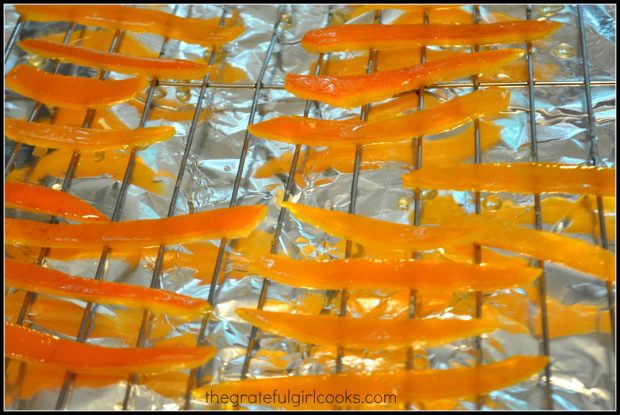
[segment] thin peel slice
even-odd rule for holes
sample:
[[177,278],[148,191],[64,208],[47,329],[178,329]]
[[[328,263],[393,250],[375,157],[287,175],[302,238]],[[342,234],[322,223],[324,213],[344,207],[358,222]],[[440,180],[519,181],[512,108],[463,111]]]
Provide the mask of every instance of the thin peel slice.
[[242,206],[215,210],[161,219],[139,220],[98,224],[50,224],[25,220],[5,219],[5,243],[23,245],[55,248],[102,247],[116,248],[147,247],[193,242],[224,238],[233,239],[248,236],[268,212],[265,206]]
[[[541,201],[541,217],[542,223],[569,233],[600,234],[598,214],[598,205],[596,197],[586,195],[574,200],[556,196],[543,197]],[[483,199],[480,214],[486,217],[498,219],[517,224],[530,225],[535,223],[535,206],[522,204],[509,199],[494,199],[497,197],[492,195],[487,199]],[[461,216],[467,216],[467,214],[451,196],[447,195],[425,200],[421,218],[421,223],[432,223],[443,224]],[[603,197],[603,207],[605,215],[605,227],[608,238],[615,239],[615,197]],[[491,203],[498,201],[502,203]]]
[[[26,319],[36,323],[40,328],[68,336],[74,336],[79,330],[85,310],[84,307],[72,302],[53,297],[49,297],[44,294],[39,294],[33,304],[29,307]],[[109,313],[111,308],[102,306],[97,308],[93,319],[89,339],[113,338],[125,345],[132,346],[136,344],[144,311],[136,309],[124,309],[115,306],[113,313]],[[5,320],[15,322],[19,315],[27,293],[23,291],[17,291],[5,296]],[[150,339],[167,337],[174,328],[174,321],[155,314],[151,326]]]
[[283,116],[248,126],[248,131],[254,136],[288,143],[317,146],[361,145],[402,141],[415,137],[443,133],[475,119],[496,114],[507,109],[510,98],[509,90],[486,89],[455,98],[433,108],[374,121],[342,120],[325,120],[296,116]]
[[394,24],[388,25],[366,24],[352,24],[333,26],[309,31],[303,36],[301,44],[304,49],[311,53],[324,53],[374,49],[379,50],[387,50],[404,49],[423,46],[454,46],[510,44],[535,41],[549,36],[561,26],[560,22],[531,20],[523,20],[493,23],[473,24]]
[[380,101],[401,93],[417,89],[440,82],[497,70],[522,56],[524,51],[516,49],[503,49],[472,53],[462,54],[402,69],[366,75],[340,76],[319,76],[287,74],[285,81],[285,89],[299,98],[323,102],[339,107],[350,108],[361,106],[368,103]]
[[331,235],[345,239],[350,239],[369,246],[375,246],[381,248],[387,246],[395,250],[413,251],[429,249],[452,245],[456,245],[469,241],[473,241],[476,231],[470,227],[450,226],[433,227],[425,226],[413,226],[393,223],[352,214],[334,211],[287,202],[283,202],[282,206],[288,209],[291,214],[301,220],[321,229]]
[[109,222],[109,218],[95,208],[80,199],[65,192],[55,190],[47,187],[25,183],[9,182],[5,182],[5,207],[30,211],[35,213],[52,215],[78,221],[91,222]]
[[283,206],[299,219],[321,229],[331,235],[354,241],[366,246],[406,252],[435,248],[468,244],[476,242],[482,245],[506,250],[540,259],[558,263],[605,280],[615,281],[615,254],[599,246],[553,232],[526,228],[499,220],[473,215],[460,216],[437,227],[403,225],[340,212],[329,211],[317,208],[286,202]]
[[369,259],[361,258],[325,261],[309,260],[295,260],[284,256],[274,255],[265,255],[248,261],[248,268],[256,273],[280,283],[300,288],[332,290],[347,289],[416,289],[462,291],[476,290],[481,291],[490,291],[527,285],[540,275],[540,268],[498,266],[488,265],[482,266],[470,264],[404,259]]
[[465,190],[480,191],[527,193],[548,193],[587,194],[606,196],[615,196],[615,169],[591,166],[554,163],[533,163],[523,162],[519,163],[466,164],[455,166],[436,166],[424,167],[403,176],[403,185],[409,188]]
[[130,129],[112,129],[108,130],[96,129],[90,129],[60,125],[37,123],[31,123],[26,121],[13,119],[5,119],[5,135],[12,140],[34,146],[83,152],[92,152],[109,150],[139,148],[144,147],[150,144],[166,140],[174,136],[176,131],[174,127],[164,126]]
[[103,80],[54,74],[38,70],[26,65],[21,64],[13,67],[6,77],[6,87],[21,95],[49,106],[73,109],[91,109],[106,107],[124,102],[136,96],[149,85],[146,77],[141,76],[118,80]]
[[[96,152],[81,153],[77,167],[74,173],[74,178],[96,177],[105,176],[122,183],[130,157],[130,153],[121,151],[109,151],[104,153]],[[7,179],[18,181],[40,182],[49,176],[62,180],[66,175],[68,166],[73,156],[73,151],[57,150],[39,158],[32,169],[28,166],[12,170]],[[167,184],[164,179],[174,180],[175,176],[167,170],[161,169],[156,172],[138,155],[135,160],[131,184],[160,195],[166,194]]]
[[468,215],[457,219],[458,223],[471,226],[478,230],[477,242],[483,245],[511,251],[530,256],[534,258],[555,262],[569,267],[604,280],[615,281],[615,256],[611,251],[584,241],[549,231],[530,229],[503,221],[474,215]]
[[[474,136],[474,126],[472,125],[449,136],[436,139],[423,138],[423,165],[447,165],[461,162],[469,157],[474,157],[474,149],[471,143]],[[354,169],[355,152],[357,148],[350,146],[335,146],[324,150],[307,149],[308,154],[299,159],[302,164],[298,171],[300,176],[296,182],[303,183],[305,176],[320,173],[330,168],[335,169],[343,173],[352,173]],[[360,166],[360,170],[372,170],[380,168],[389,162],[400,162],[411,166],[415,161],[415,155],[412,150],[410,140],[401,142],[373,144],[365,146],[362,160]],[[266,178],[278,173],[289,173],[293,158],[293,152],[283,154],[277,158],[270,159],[256,170],[256,178]],[[482,120],[479,122],[481,151],[485,151],[501,141],[500,132],[501,128],[488,121]]]
[[[15,361],[10,361],[6,371],[6,404],[10,405],[14,399],[27,399],[44,390],[53,390],[63,384],[66,374],[66,370],[59,369],[37,364],[29,363],[26,367],[26,373],[22,381],[19,377],[19,367],[21,362]],[[139,376],[137,383],[146,387],[167,398],[183,398],[189,377],[181,372],[165,373]],[[100,388],[126,381],[126,376],[120,375],[99,375],[81,374],[74,379],[74,388]]]
[[[549,362],[548,357],[532,356],[515,356],[497,363],[475,367],[466,367],[443,370],[402,370],[390,372],[378,372],[367,374],[352,373],[331,375],[292,376],[276,378],[256,379],[207,385],[194,390],[194,396],[198,399],[216,395],[252,396],[260,393],[271,396],[274,391],[286,391],[301,396],[309,391],[313,391],[324,396],[342,394],[345,390],[350,394],[357,394],[361,396],[381,394],[385,396],[396,395],[397,403],[432,401],[446,399],[466,398],[502,389],[526,380],[543,369]],[[302,405],[296,404],[291,400],[282,399],[287,403],[271,402],[266,405],[296,409],[324,408],[329,410],[335,403],[329,404],[309,401]],[[238,403],[248,405],[247,400]]]
[[17,261],[5,259],[5,281],[7,286],[28,291],[78,299],[103,304],[114,304],[137,308],[144,308],[155,312],[169,315],[183,321],[188,321],[204,317],[211,309],[210,304],[206,301],[163,290],[105,281],[70,276],[61,272]]
[[40,40],[29,39],[18,42],[19,46],[26,51],[44,57],[98,69],[128,74],[136,74],[163,79],[201,79],[212,70],[209,66],[192,61],[180,59],[150,58],[131,56],[118,53],[110,53],[82,47],[62,44]]
[[387,319],[359,318],[332,316],[317,316],[283,313],[252,309],[237,309],[237,314],[246,321],[262,330],[297,340],[303,343],[338,346],[376,350],[392,349],[410,346],[428,347],[438,345],[490,332],[500,327],[494,319],[451,319],[447,320],[437,319]]
[[16,5],[15,10],[26,20],[47,22],[60,21],[69,21],[84,25],[116,30],[125,30],[140,33],[150,33],[208,47],[213,46],[220,46],[235,39],[244,31],[244,27],[237,27],[223,28],[213,24],[213,21],[194,18],[184,18],[157,10],[110,5]]
[[5,357],[27,362],[44,364],[50,367],[62,368],[77,373],[100,374],[104,375],[115,374],[148,374],[168,372],[201,366],[210,360],[215,353],[215,349],[211,347],[162,347],[140,348],[112,348],[66,340],[10,323],[5,323]]

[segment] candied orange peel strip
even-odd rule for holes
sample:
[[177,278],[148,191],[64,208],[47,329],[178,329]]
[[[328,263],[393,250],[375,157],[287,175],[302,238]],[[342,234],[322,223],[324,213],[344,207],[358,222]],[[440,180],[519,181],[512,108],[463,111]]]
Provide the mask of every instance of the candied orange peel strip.
[[604,280],[615,280],[615,255],[608,250],[584,241],[552,232],[525,228],[518,225],[476,215],[459,216],[450,221],[444,221],[442,225],[433,227],[403,225],[340,212],[337,212],[286,202],[281,204],[290,210],[297,218],[321,229],[331,235],[354,241],[368,247],[398,251],[411,251],[454,246],[460,243],[470,243],[477,242],[482,245],[511,251],[544,260],[556,262]]
[[[109,151],[104,153],[88,152],[81,154],[80,159],[74,174],[74,178],[95,177],[104,175],[118,181],[123,181],[130,154],[122,151]],[[17,181],[39,182],[50,176],[57,178],[65,177],[67,168],[73,155],[73,151],[58,150],[40,157],[32,169],[28,166],[10,171],[8,178]],[[148,191],[161,195],[165,193],[167,187],[164,178],[174,179],[173,174],[166,170],[161,169],[156,172],[151,169],[141,157],[136,157],[132,180],[132,185],[140,187]]]
[[237,310],[237,314],[243,319],[262,330],[297,340],[304,343],[369,349],[369,350],[402,348],[412,345],[429,347],[493,331],[499,327],[497,321],[490,319],[451,319],[447,320],[437,319],[392,319],[356,318],[333,316],[317,316],[283,313],[243,308]]
[[213,24],[213,21],[194,18],[183,18],[157,10],[110,5],[16,5],[14,9],[26,20],[47,22],[56,21],[69,21],[84,25],[116,30],[125,30],[140,33],[150,33],[183,41],[187,43],[196,44],[207,47],[214,46],[220,46],[237,38],[243,31],[244,27],[237,27],[223,28]]
[[[68,336],[75,336],[79,329],[85,308],[70,301],[62,300],[56,297],[49,297],[43,294],[38,294],[36,300],[28,310],[27,320],[35,322],[41,328]],[[135,345],[138,337],[140,325],[145,311],[137,309],[122,309],[116,308],[113,313],[109,313],[109,308],[102,312],[103,307],[98,307],[96,315],[94,316],[92,329],[89,338],[113,338],[127,345]],[[25,297],[27,293],[23,291],[16,292],[5,296],[5,321],[15,321],[18,317]],[[161,338],[167,336],[174,327],[173,323],[170,318],[165,318],[155,315],[152,327],[151,338]]]
[[503,49],[461,54],[402,69],[366,75],[334,76],[320,76],[287,74],[285,81],[285,89],[300,98],[304,99],[324,102],[338,107],[351,108],[361,106],[365,104],[384,100],[398,94],[441,82],[463,77],[494,71],[522,56],[524,51],[516,49]]
[[464,226],[471,226],[478,230],[477,240],[480,244],[500,249],[504,249],[533,257],[538,259],[556,262],[604,280],[615,281],[615,256],[612,252],[597,245],[549,231],[530,229],[526,228],[500,220],[483,217],[475,214],[453,220]]
[[[470,145],[474,132],[473,124],[460,131],[440,139],[423,138],[423,165],[454,164],[474,155],[474,148]],[[309,150],[309,154],[303,157],[303,167],[298,170],[302,176],[321,172],[327,169],[332,168],[344,173],[352,173],[354,169],[355,152],[356,148],[352,146],[335,146],[321,151]],[[401,162],[410,165],[415,162],[410,140],[391,143],[372,144],[364,146],[364,155],[360,166],[360,170],[371,170],[380,168],[388,162]],[[256,178],[262,178],[269,177],[277,173],[289,172],[293,157],[293,152],[288,152],[277,158],[270,159],[256,170]],[[482,151],[489,149],[501,141],[500,132],[500,127],[488,121],[481,120],[479,124]],[[304,183],[303,176],[297,180],[298,183]]]
[[535,163],[523,162],[519,163],[467,164],[455,166],[436,166],[424,167],[403,176],[403,186],[411,188],[465,190],[499,192],[534,193],[549,193],[588,194],[607,196],[615,196],[615,169],[591,166],[554,163]]
[[[10,406],[12,399],[27,399],[44,390],[53,390],[63,384],[66,374],[66,370],[48,367],[44,365],[29,363],[26,368],[26,374],[23,379],[19,381],[19,371],[20,362],[10,360],[6,373],[6,404]],[[188,375],[181,372],[171,372],[151,375],[143,375],[139,377],[138,383],[165,397],[172,398],[179,398],[184,396]],[[75,377],[75,388],[99,388],[125,381],[127,377],[120,375],[99,375],[81,374]]]
[[19,94],[49,106],[74,109],[102,108],[124,102],[136,96],[149,85],[147,78],[142,76],[119,80],[104,80],[60,75],[44,72],[22,64],[14,67],[6,77],[6,86],[10,89]]
[[81,128],[62,125],[35,123],[14,119],[5,119],[5,135],[12,140],[34,146],[83,152],[90,152],[121,149],[128,149],[147,146],[150,144],[166,140],[174,136],[176,130],[170,126],[164,126],[117,130],[118,129],[109,130]]
[[211,309],[210,304],[206,301],[163,290],[70,276],[61,272],[18,261],[7,259],[5,263],[5,281],[8,286],[19,289],[51,295],[67,297],[104,304],[114,304],[139,308],[145,308],[155,312],[166,314],[187,322],[205,316]]
[[[409,67],[420,63],[421,57],[421,47],[412,49],[403,49],[388,51],[382,51],[377,54],[376,67],[376,72],[381,72]],[[321,67],[318,75],[342,76],[347,75],[360,75],[365,74],[369,53],[365,52],[350,58],[335,56],[329,58],[328,64]],[[528,82],[527,65],[521,59],[508,64],[494,72],[490,71],[479,76],[480,81],[493,83],[499,80],[509,82]],[[534,80],[541,80],[553,79],[558,70],[557,66],[551,63],[537,63],[534,69]],[[430,62],[435,60],[457,55],[464,52],[451,49],[443,49],[439,50],[426,50],[426,62]],[[316,68],[316,62],[309,67],[312,74]],[[471,21],[471,15],[468,20]]]
[[201,79],[212,70],[209,66],[195,62],[181,59],[151,58],[131,56],[118,53],[110,53],[82,47],[62,44],[40,40],[29,39],[18,42],[19,46],[26,51],[46,58],[57,59],[61,61],[94,68],[128,74],[138,74],[153,77],[169,79]]
[[268,255],[255,258],[248,262],[248,268],[254,272],[280,283],[300,288],[332,290],[345,289],[416,289],[467,291],[471,290],[490,291],[527,285],[540,275],[540,269],[524,267],[482,265],[407,259],[373,259],[361,258],[338,260],[295,260],[284,256],[274,255]]
[[475,230],[471,227],[449,226],[436,227],[403,225],[347,213],[327,210],[289,202],[283,202],[282,206],[288,209],[292,215],[303,221],[321,229],[331,235],[341,238],[355,241],[371,247],[383,248],[388,247],[392,249],[408,251],[429,249],[459,244],[471,240],[475,235]]
[[[345,390],[351,394],[377,396],[374,394],[395,395],[398,403],[431,401],[445,399],[465,398],[505,388],[526,380],[543,369],[548,364],[549,358],[538,356],[515,356],[499,362],[487,365],[441,370],[419,370],[411,371],[403,370],[365,374],[352,373],[342,374],[299,376],[245,380],[204,386],[194,390],[194,396],[201,399],[211,396],[227,394],[230,396],[243,394],[247,396],[260,393],[271,396],[275,390],[287,392],[301,396],[309,391],[314,391],[318,394],[342,394]],[[297,404],[290,400],[282,399],[285,403],[273,400],[265,404],[297,409],[316,407],[327,409],[334,405],[316,402],[306,402],[306,406]],[[246,400],[239,404],[249,404]]]
[[111,348],[65,340],[11,323],[5,323],[5,357],[27,362],[41,363],[51,367],[66,369],[76,373],[99,374],[148,374],[169,372],[187,368],[193,368],[203,365],[211,359],[215,353],[215,349],[211,347],[162,347],[140,348]]
[[109,222],[109,218],[95,208],[80,199],[65,192],[55,190],[47,187],[31,184],[11,182],[5,182],[5,206],[9,208],[13,208],[70,219],[78,221],[95,222]]
[[[562,197],[554,196],[545,197],[541,201],[542,223],[554,226],[561,225],[564,232],[591,234],[598,231],[598,209],[596,197],[585,195],[574,201]],[[527,225],[535,224],[535,206],[516,203],[510,200],[502,200],[499,209],[496,205],[483,203],[480,214],[485,217],[500,219],[512,223]],[[468,215],[450,195],[434,197],[425,201],[421,219],[422,223],[435,223],[440,224],[449,222],[457,217]],[[615,197],[603,197],[603,205],[605,213],[605,224],[609,239],[615,239]]]
[[84,248],[105,247],[114,248],[149,247],[163,245],[170,245],[224,238],[233,239],[247,237],[268,212],[265,206],[242,206],[177,216],[168,218],[92,224],[51,224],[25,220],[5,219],[5,243],[32,246],[56,248]]
[[[95,49],[101,51],[107,51],[114,37],[115,31],[107,29],[92,29],[88,28],[82,31],[74,31],[68,43],[70,45],[78,46]],[[133,56],[156,58],[159,56],[158,52],[151,49],[136,37],[130,33],[125,33],[116,52]],[[36,39],[60,44],[64,43],[65,32],[58,32],[38,37]]]
[[[47,258],[56,261],[67,261],[83,259],[90,259],[94,260],[100,258],[101,254],[101,250],[94,248],[85,249],[81,248],[65,249],[58,248],[50,251]],[[17,245],[5,245],[5,257],[10,258],[24,262],[34,263],[40,255],[40,248]],[[143,249],[124,249],[126,250],[116,249],[110,252],[110,259],[115,260],[122,260],[128,265],[129,269],[135,269],[139,264],[143,256]],[[157,248],[150,248],[154,252]],[[158,255],[155,251],[154,255]]]
[[309,31],[303,36],[301,44],[306,51],[313,53],[324,53],[374,49],[379,50],[385,50],[404,49],[423,46],[466,46],[476,44],[483,45],[510,44],[535,41],[549,36],[561,26],[560,22],[529,20],[480,24],[397,24],[387,25],[365,24],[352,24],[333,26]]
[[329,120],[313,119],[297,116],[284,116],[251,125],[248,129],[250,133],[258,137],[294,144],[318,146],[357,145],[402,141],[418,136],[437,134],[454,129],[463,124],[478,118],[493,115],[507,109],[510,98],[509,90],[487,89],[474,92],[451,100],[433,108],[374,121],[340,120]]

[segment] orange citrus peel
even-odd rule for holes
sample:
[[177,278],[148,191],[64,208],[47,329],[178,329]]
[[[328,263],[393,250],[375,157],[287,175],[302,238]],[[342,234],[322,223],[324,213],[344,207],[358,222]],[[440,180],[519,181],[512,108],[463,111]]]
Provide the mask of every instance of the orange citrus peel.
[[13,260],[7,259],[5,263],[5,281],[7,286],[33,292],[71,298],[103,304],[114,304],[137,308],[145,308],[155,312],[169,315],[183,321],[188,321],[204,317],[211,309],[210,304],[206,301],[163,290],[70,276],[61,272]]
[[247,237],[267,213],[266,206],[244,206],[220,209],[168,218],[91,224],[50,224],[26,220],[20,220],[7,218],[5,222],[5,243],[32,246],[56,248],[83,248],[104,247],[135,248],[203,241],[224,238],[233,239]]
[[316,146],[361,145],[401,141],[420,136],[437,134],[451,130],[465,123],[479,118],[496,114],[507,109],[510,97],[509,91],[497,89],[486,89],[455,98],[433,108],[374,121],[342,120],[325,120],[294,116],[283,116],[248,126],[248,130],[253,136],[289,143]]
[[141,148],[150,144],[166,140],[174,136],[175,132],[174,127],[165,126],[130,129],[112,129],[108,130],[96,129],[90,129],[60,125],[34,123],[13,119],[5,119],[5,135],[12,140],[34,146],[83,152],[90,152],[121,149]]

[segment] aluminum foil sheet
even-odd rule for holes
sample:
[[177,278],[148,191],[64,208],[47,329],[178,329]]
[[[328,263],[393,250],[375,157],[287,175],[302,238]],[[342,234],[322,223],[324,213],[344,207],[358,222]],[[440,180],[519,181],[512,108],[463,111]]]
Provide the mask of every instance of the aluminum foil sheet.
[[[175,208],[175,215],[229,206],[255,92],[253,86],[261,72],[277,18],[282,19],[258,96],[255,122],[285,114],[302,115],[306,103],[281,89],[286,72],[307,73],[318,56],[306,53],[300,46],[301,36],[310,29],[326,26],[331,11],[334,24],[344,22],[351,7],[320,5],[239,5],[226,9],[247,28],[242,36],[228,46],[218,60],[222,74],[227,69],[239,75],[232,81],[212,80],[237,86],[207,88],[203,107],[209,115],[198,124]],[[585,305],[598,307],[596,328],[585,334],[570,334],[572,319],[551,319],[566,333],[550,338],[553,403],[557,410],[610,410],[615,406],[615,357],[610,335],[607,293],[605,283],[554,264],[545,264],[548,297],[563,306]],[[535,64],[553,69],[536,77],[538,81],[566,81],[568,86],[535,87],[537,135],[540,160],[580,164],[587,162],[590,148],[584,86],[574,82],[584,80],[578,16],[575,6],[534,5],[533,18],[545,18],[564,23],[561,29],[548,39],[535,44]],[[201,383],[239,380],[251,328],[236,315],[235,308],[257,306],[263,279],[248,272],[238,261],[230,260],[241,255],[238,241],[229,243],[215,298],[215,314],[208,326],[206,342],[218,349],[217,356],[203,370]],[[147,126],[170,124],[178,130],[174,138],[139,151],[138,155],[164,190],[157,194],[131,182],[119,220],[166,217],[191,123],[149,120]],[[253,378],[330,373],[335,370],[335,349],[307,345],[260,331],[247,376]],[[293,150],[294,146],[250,137],[239,189],[239,205],[266,204],[270,213],[259,229],[268,234],[257,247],[266,253],[280,213],[276,201],[282,197],[288,171],[257,179],[255,171],[269,161]],[[392,161],[377,169],[360,172],[356,213],[399,223],[410,223],[414,206],[412,190],[402,189],[400,176],[412,166]],[[532,318],[539,310],[539,301],[530,297],[536,286],[484,295],[484,303],[492,305],[508,294],[525,303],[524,332],[500,330],[483,337],[484,363],[499,361],[515,354],[541,354],[542,337]],[[587,5],[583,9],[592,83],[615,80],[616,6]],[[501,142],[481,155],[484,162],[527,161],[531,155],[527,87],[513,87],[509,111],[492,122],[501,127]],[[349,209],[352,175],[332,169],[304,174],[307,147],[303,149],[292,201],[345,212]],[[342,242],[286,215],[279,241],[279,253],[298,258],[342,258]],[[340,295],[330,296],[325,291],[296,289],[273,283],[268,288],[265,309],[315,314],[323,310],[336,315],[340,306]],[[601,164],[615,167],[615,83],[591,87]],[[396,318],[408,315],[408,293],[379,291],[349,292],[348,315]],[[484,409],[533,410],[546,408],[543,376],[488,395],[484,402]],[[207,299],[214,263],[207,256],[197,270],[184,267],[171,267],[161,276],[160,288]],[[121,182],[111,174],[73,179],[70,192],[112,216]],[[74,387],[66,408],[77,410],[122,409],[127,386],[126,380],[101,387]],[[416,352],[415,365],[441,369],[475,365],[475,343],[470,339]],[[391,370],[405,367],[405,353],[361,351],[347,351],[343,360],[343,371]],[[143,258],[133,263],[113,257],[104,278],[148,287],[153,275],[153,258]],[[143,383],[132,388],[129,409],[182,409],[185,395],[168,398]],[[169,339],[196,338],[201,322],[178,325],[160,318],[157,322],[166,329],[148,337],[147,346]],[[474,313],[474,295],[454,295],[427,313],[441,317]],[[54,409],[62,381],[12,405],[14,409]],[[191,109],[197,102],[199,88],[160,86],[156,94],[156,107],[166,98]],[[90,278],[96,273],[98,258],[70,261],[48,260],[48,267]],[[212,5],[150,6],[182,16],[216,18],[222,15],[222,7]],[[533,208],[533,196],[502,194],[490,196],[483,194],[483,209],[499,209],[507,203]],[[482,22],[493,22],[502,14],[517,19],[526,19],[524,5],[481,6]],[[465,212],[474,213],[474,195],[469,192],[425,192],[421,206],[438,197],[452,198]],[[35,104],[5,89],[5,116],[26,117]],[[67,31],[67,23],[25,23],[20,39]],[[172,40],[164,56],[193,59],[208,55],[203,48]],[[15,166],[31,175],[44,155],[26,146],[20,153]],[[358,115],[359,111],[347,111],[313,103],[310,117],[340,119]],[[140,115],[135,108],[122,103],[112,109],[116,117],[131,127],[137,127]],[[426,92],[442,100],[470,92],[471,88],[434,88]],[[133,345],[119,338],[89,336],[88,343],[112,346]],[[473,399],[425,407],[429,409],[474,409]],[[16,46],[5,66],[5,73],[17,63],[33,61]],[[11,6],[5,8],[5,43],[16,23],[17,16]],[[154,51],[159,51],[163,39],[152,35],[134,35]],[[98,306],[96,319],[117,314],[122,307]],[[563,233],[571,215],[555,223],[546,223],[543,228]],[[93,76],[93,70],[62,65],[61,72]],[[48,186],[60,186],[63,177],[46,175],[38,181]],[[383,23],[391,22],[404,12],[389,9],[382,14]],[[194,409],[215,409],[196,396],[191,403]],[[598,233],[569,234],[599,244]],[[30,316],[26,321],[45,331],[44,323],[37,324],[38,317]],[[372,23],[371,12],[351,21]],[[109,163],[111,154],[99,154],[98,162]],[[174,246],[167,251],[188,254],[182,246]],[[14,145],[5,139],[6,160]],[[330,59],[355,56],[351,54],[333,54]],[[27,217],[10,210],[5,213],[13,217]],[[611,249],[615,250],[615,238],[610,236]],[[364,256],[359,246],[353,252]],[[211,241],[216,250],[220,241]],[[615,209],[605,214],[615,217]],[[111,79],[124,76],[112,73]]]

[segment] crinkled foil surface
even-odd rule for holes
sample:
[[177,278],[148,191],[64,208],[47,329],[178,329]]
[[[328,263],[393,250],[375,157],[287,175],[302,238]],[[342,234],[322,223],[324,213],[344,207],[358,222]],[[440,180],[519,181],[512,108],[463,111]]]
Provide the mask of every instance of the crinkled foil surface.
[[[260,73],[279,13],[285,14],[276,35],[278,40],[268,62],[258,100],[255,122],[285,114],[302,115],[306,104],[280,88],[287,72],[306,73],[318,57],[302,50],[299,39],[308,29],[326,26],[330,6],[324,5],[234,5],[246,30],[240,38],[228,45],[222,61],[239,69],[245,76],[234,81],[238,86],[255,84]],[[175,215],[229,206],[251,111],[255,88],[207,88],[204,105],[211,115],[198,124],[176,205]],[[586,334],[551,336],[553,404],[557,410],[609,410],[615,407],[615,358],[609,330],[595,329]],[[263,280],[229,258],[238,254],[237,242],[229,243],[217,290],[215,314],[208,326],[207,343],[217,348],[217,355],[205,368],[202,382],[239,380],[251,328],[235,314],[235,308],[256,307]],[[535,87],[537,136],[540,161],[584,164],[589,158],[585,91],[583,85],[563,86]],[[140,158],[156,173],[155,179],[166,187],[160,195],[131,184],[119,220],[166,217],[191,122],[147,121],[147,126],[170,124],[178,130],[174,138],[139,151]],[[247,375],[252,378],[329,373],[335,370],[335,349],[301,344],[285,338],[260,332]],[[577,10],[572,6],[533,6],[533,18],[546,18],[563,23],[563,27],[547,40],[535,43],[535,63],[553,67],[552,75],[541,73],[538,81],[583,81],[583,66]],[[401,163],[387,163],[379,169],[361,171],[357,197],[357,214],[408,224],[414,207],[412,190],[402,188],[400,175],[412,167]],[[288,171],[258,180],[254,172],[268,160],[293,150],[294,146],[251,137],[240,183],[238,203],[242,205],[265,204],[270,213],[259,229],[269,233],[274,231],[279,211],[276,200],[282,197]],[[500,142],[482,154],[483,162],[528,161],[531,153],[527,87],[513,87],[509,111],[493,121],[502,127]],[[588,5],[583,7],[592,82],[615,80],[615,6]],[[556,265],[546,263],[547,295],[564,306],[585,305],[598,307],[597,321],[601,328],[609,315],[605,283]],[[304,146],[292,201],[347,212],[350,202],[352,175],[332,169],[306,175],[301,168],[307,150]],[[342,257],[342,245],[317,229],[287,216],[278,242],[279,252],[297,258]],[[272,282],[267,291],[266,309],[315,314],[322,309],[337,315],[341,298],[328,296],[326,291],[295,289]],[[516,354],[540,354],[542,339],[532,321],[523,321],[529,332],[515,333],[502,329],[483,337],[484,362],[499,361]],[[601,164],[615,167],[615,84],[591,87]],[[407,317],[408,305],[402,293],[379,291],[349,293],[348,314],[357,317],[368,315],[386,318]],[[534,410],[546,408],[543,376],[486,396],[484,409]],[[206,260],[197,270],[176,266],[163,273],[160,284],[163,289],[207,299],[214,263]],[[69,191],[111,216],[118,196],[120,181],[106,174],[96,177],[75,178]],[[469,339],[418,352],[415,362],[436,369],[475,365],[475,343]],[[122,408],[127,381],[97,388],[75,387],[66,407],[83,410]],[[361,351],[347,351],[343,360],[344,371],[368,371],[404,368],[405,353]],[[132,265],[120,259],[111,260],[105,279],[148,287],[153,274],[153,260],[144,258]],[[143,384],[135,386],[128,406],[132,409],[181,409],[184,397],[166,398]],[[61,383],[12,405],[21,409],[54,409]],[[48,267],[87,277],[95,275],[98,258],[71,261],[49,260]],[[34,103],[5,89],[5,112],[7,117],[27,117]],[[474,295],[454,295],[443,309],[430,314],[449,318],[456,310],[474,312]],[[525,20],[525,6],[481,6],[482,21],[493,22],[497,13]],[[67,23],[27,23],[20,35],[21,39],[66,31]],[[205,18],[220,17],[223,7],[211,5],[178,6],[177,15]],[[205,49],[173,40],[168,45],[165,57],[201,58]],[[147,346],[165,339],[198,334],[200,322],[173,326],[169,323],[168,334],[148,338]],[[359,115],[359,111],[346,111],[314,103],[309,116],[334,120]],[[474,195],[468,192],[441,192],[423,197],[422,206],[433,197],[450,196],[467,212],[474,213]],[[488,203],[483,193],[483,210],[511,200],[515,205],[533,207],[533,196],[502,194]],[[166,98],[195,105],[199,88],[192,88],[189,100],[184,89],[163,85]],[[113,108],[114,115],[132,127],[137,127],[140,113],[123,103]],[[34,169],[41,155],[26,147],[17,159],[17,168]],[[508,292],[526,301],[529,316],[537,314],[539,302],[526,296],[533,290],[515,289]],[[469,92],[471,88],[430,89],[426,92],[442,99]],[[11,6],[5,8],[5,43],[18,17]],[[30,60],[16,45],[5,67],[5,74],[13,65]],[[152,35],[135,36],[157,52],[163,39]],[[89,337],[88,343],[115,346],[123,344],[118,338]],[[474,400],[447,403],[447,409],[474,409]],[[93,76],[94,71],[64,65],[61,72]],[[333,23],[341,22],[348,8],[333,6]],[[97,316],[112,315],[122,307],[98,306]],[[47,186],[59,186],[63,178],[46,176],[40,181]],[[598,233],[569,234],[599,244]],[[194,409],[214,408],[196,396],[191,403]],[[544,228],[564,233],[563,221],[545,224]],[[402,11],[384,11],[383,23],[393,21]],[[354,21],[372,23],[372,12],[357,17]],[[484,301],[492,304],[498,293],[484,295]],[[149,6],[172,13],[173,6]],[[7,159],[14,144],[5,141]],[[559,319],[561,325],[571,326],[571,319]],[[38,328],[36,316],[26,320]],[[179,245],[167,250],[184,252]],[[6,211],[9,216],[18,217],[18,212]],[[611,248],[615,251],[615,239],[610,237]],[[104,164],[109,154],[99,155]]]

